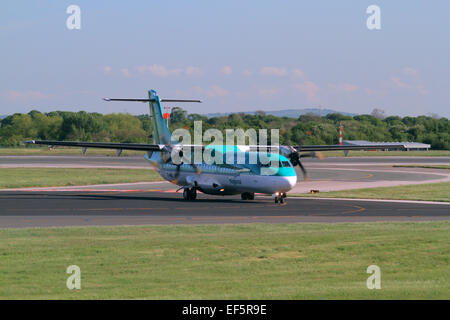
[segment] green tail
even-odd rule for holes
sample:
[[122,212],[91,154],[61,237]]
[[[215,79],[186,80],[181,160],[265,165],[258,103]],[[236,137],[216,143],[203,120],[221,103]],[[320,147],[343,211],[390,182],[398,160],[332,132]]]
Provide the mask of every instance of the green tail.
[[165,120],[163,117],[160,98],[153,89],[148,92],[150,101],[149,102],[150,111],[152,119],[153,138],[155,144],[171,144],[175,142],[172,140],[172,136]]
[[152,119],[153,135],[155,145],[156,144],[174,144],[179,142],[173,140],[172,136],[166,122],[163,117],[161,106],[161,102],[174,102],[178,103],[183,102],[195,102],[200,103],[200,100],[193,100],[165,99],[161,99],[157,96],[156,91],[152,90],[148,91],[149,99],[143,99],[115,98],[103,98],[103,100],[108,101],[115,101],[138,102],[149,102],[150,111]]

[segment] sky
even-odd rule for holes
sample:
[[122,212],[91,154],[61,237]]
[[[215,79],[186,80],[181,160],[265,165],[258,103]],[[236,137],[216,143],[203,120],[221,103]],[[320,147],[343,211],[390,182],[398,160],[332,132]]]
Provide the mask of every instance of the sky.
[[[142,114],[149,112],[147,106],[141,103],[115,103],[102,101],[102,97],[123,98],[145,98],[149,89],[155,89],[161,98],[184,99],[200,99],[204,103],[180,105],[191,113],[228,112],[292,109],[319,107],[354,113],[369,113],[375,108],[383,109],[389,115],[411,116],[436,114],[450,118],[450,1],[373,0],[285,1],[205,1],[93,1],[81,0],[63,1],[3,0],[0,4],[0,115],[35,110],[46,112],[57,110],[98,112],[102,113],[123,112]],[[80,29],[69,29],[66,24],[71,15],[65,11],[72,4],[80,7]],[[368,30],[367,21],[373,14],[365,12],[371,4],[380,7],[380,29]]]

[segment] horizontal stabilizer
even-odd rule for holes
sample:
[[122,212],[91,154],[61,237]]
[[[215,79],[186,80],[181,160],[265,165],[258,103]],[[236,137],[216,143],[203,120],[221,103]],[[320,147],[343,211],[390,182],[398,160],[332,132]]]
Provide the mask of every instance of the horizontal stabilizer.
[[[120,99],[112,98],[103,98],[103,100],[108,101],[117,101],[136,102],[153,102],[158,101],[155,99],[124,99],[118,98]],[[177,99],[161,99],[160,102],[190,102],[201,103],[201,101],[199,100],[178,99]]]

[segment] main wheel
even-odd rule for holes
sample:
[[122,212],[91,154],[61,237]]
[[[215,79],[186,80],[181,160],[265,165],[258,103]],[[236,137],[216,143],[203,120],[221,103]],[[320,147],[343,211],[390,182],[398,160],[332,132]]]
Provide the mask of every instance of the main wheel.
[[196,189],[195,188],[191,188],[193,189],[190,189],[189,194],[190,192],[190,200],[195,200],[197,195]]
[[184,200],[195,200],[197,195],[196,190],[195,188],[190,188],[192,189],[186,188],[185,188],[183,192],[183,196]]
[[184,201],[185,200],[190,200],[190,198],[189,189],[184,189],[183,194]]
[[277,203],[279,202],[279,199],[277,195],[274,200],[276,204]]
[[254,200],[254,193],[250,192],[245,192],[241,194],[241,199],[244,200]]

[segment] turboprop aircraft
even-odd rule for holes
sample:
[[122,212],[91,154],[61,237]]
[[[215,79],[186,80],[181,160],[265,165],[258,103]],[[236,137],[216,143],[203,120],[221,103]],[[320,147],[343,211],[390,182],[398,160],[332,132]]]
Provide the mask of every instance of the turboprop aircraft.
[[[308,174],[301,161],[302,157],[316,157],[318,151],[337,150],[351,150],[384,149],[399,148],[398,145],[367,146],[317,145],[288,146],[246,145],[194,145],[182,144],[173,138],[162,113],[161,102],[202,102],[194,100],[160,99],[154,90],[149,90],[147,99],[122,99],[104,98],[105,101],[148,102],[151,114],[154,144],[115,143],[101,142],[47,141],[32,140],[25,143],[54,146],[64,146],[81,147],[84,155],[86,148],[101,148],[116,149],[118,156],[124,150],[133,150],[146,151],[145,159],[156,169],[163,178],[179,186],[178,191],[183,189],[183,196],[185,200],[195,200],[198,191],[213,195],[230,195],[241,194],[242,200],[253,200],[256,193],[273,195],[275,203],[285,203],[286,193],[297,184],[297,175],[294,167],[299,166],[306,180]],[[224,161],[209,162],[202,160],[196,163],[190,160],[195,148],[207,151],[216,158]]]

